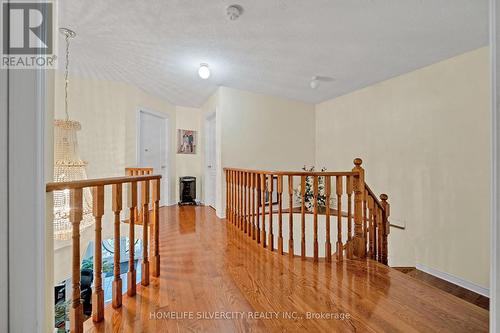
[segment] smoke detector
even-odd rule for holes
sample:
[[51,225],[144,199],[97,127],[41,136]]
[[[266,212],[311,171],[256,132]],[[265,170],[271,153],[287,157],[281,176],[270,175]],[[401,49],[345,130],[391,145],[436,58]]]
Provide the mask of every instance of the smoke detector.
[[242,15],[243,11],[243,7],[239,5],[235,4],[236,5],[231,5],[227,7],[226,12],[228,18],[232,21],[236,20]]

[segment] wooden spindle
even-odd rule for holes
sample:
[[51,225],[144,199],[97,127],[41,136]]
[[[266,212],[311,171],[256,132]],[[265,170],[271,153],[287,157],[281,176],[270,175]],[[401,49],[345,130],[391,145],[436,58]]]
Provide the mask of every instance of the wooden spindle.
[[234,170],[230,173],[232,174],[231,178],[232,182],[232,224],[235,225],[236,225],[236,182],[236,173]]
[[282,203],[283,181],[283,176],[279,174],[278,179],[277,187],[278,203],[278,253],[283,256],[283,247],[282,226]]
[[273,223],[273,201],[272,197],[273,193],[273,176],[271,173],[268,177],[268,188],[269,210],[269,221],[268,242],[268,249],[272,251],[273,251],[274,247]]
[[247,232],[250,238],[251,236],[252,238],[252,216],[251,211],[252,213],[251,206],[251,174],[249,171],[247,174]]
[[142,206],[143,238],[143,255],[141,269],[142,269],[141,278],[141,283],[144,287],[149,285],[149,277],[150,271],[148,255],[148,234],[149,212],[149,181],[143,181],[141,184],[141,202]]
[[245,189],[246,197],[245,195],[246,205],[246,210],[245,208],[247,234],[250,238],[251,236],[251,227],[251,197],[251,175],[248,171],[246,174],[246,185]]
[[383,262],[384,254],[383,255],[382,244],[382,240],[384,237],[384,230],[382,224],[382,220],[383,218],[382,213],[382,209],[377,204],[377,229],[378,233],[377,238],[377,246],[378,258],[378,262]]
[[327,261],[330,262],[331,260],[331,241],[330,218],[330,212],[331,206],[330,208],[331,188],[331,176],[326,176],[324,177],[325,185],[325,221],[326,239],[325,244],[325,256]]
[[239,226],[240,230],[244,231],[244,223],[243,204],[243,179],[243,172],[239,172],[239,218]]
[[233,216],[234,214],[234,219],[233,223],[235,227],[236,226],[238,225],[238,186],[237,188],[238,180],[238,175],[237,171],[233,171],[233,187],[234,191],[233,195],[234,199],[234,211]]
[[353,177],[351,176],[347,176],[346,179],[346,183],[347,205],[347,241],[346,255],[348,259],[352,259],[353,257],[353,252],[352,229],[352,205],[353,183]]
[[228,174],[229,180],[228,178],[229,184],[229,193],[227,194],[229,198],[229,215],[228,217],[231,224],[233,223],[233,199],[232,197],[233,189],[232,170],[228,170]]
[[240,188],[240,174],[242,174],[238,171],[236,171],[236,227],[239,228],[240,228],[240,216],[240,193],[241,195]]
[[289,250],[288,252],[290,257],[294,257],[294,250],[293,229],[293,176],[289,174],[288,178],[288,182],[289,202]]
[[354,200],[354,226],[353,253],[356,257],[360,258],[364,258],[366,254],[365,242],[363,232],[363,209],[362,205],[363,199],[363,193],[365,188],[364,173],[364,169],[361,167],[362,161],[360,158],[356,158],[354,161],[355,166],[352,171],[357,173],[355,174],[353,183],[355,195]]
[[342,232],[342,205],[341,198],[342,200],[343,187],[342,176],[336,176],[336,184],[337,206],[337,237],[336,248],[337,258],[339,261],[343,260],[343,255]]
[[250,176],[248,172],[245,172],[245,233],[250,237],[251,237],[250,230],[250,214],[247,213],[250,211],[250,179],[249,175]]
[[368,250],[368,237],[367,233],[368,233],[367,227],[368,217],[368,199],[369,193],[365,186],[363,192],[364,193],[363,198],[363,230],[364,248]]
[[248,223],[247,231],[248,237],[252,238],[252,217],[251,196],[251,187],[252,183],[251,176],[251,172],[247,172],[247,188],[246,186],[247,193],[247,208],[246,212],[247,216],[247,225]]
[[388,246],[387,239],[390,232],[390,226],[388,218],[389,218],[390,214],[390,206],[388,202],[387,203],[388,198],[387,194],[381,194],[380,196],[382,208],[383,209],[382,214],[383,235],[382,244],[383,253],[382,258],[382,263],[386,265],[388,264]]
[[318,176],[314,175],[316,176],[313,176],[313,198],[314,202],[313,211],[313,257],[314,261],[318,261],[319,257],[318,256],[318,205],[318,189],[319,183]]
[[374,255],[375,251],[374,250],[374,229],[373,225],[374,215],[374,200],[373,198],[370,194],[368,197],[368,222],[367,224],[369,229],[368,230],[369,241],[368,244],[369,244],[368,249],[368,257],[372,259],[375,259]]
[[260,174],[255,174],[256,196],[257,196],[256,201],[256,229],[257,227],[256,234],[256,242],[259,244],[261,241],[260,217],[260,212],[259,208],[261,205],[261,184],[260,180],[261,176]]
[[127,292],[128,296],[134,296],[136,293],[136,282],[135,259],[135,222],[137,207],[137,182],[132,182],[129,184],[128,197],[128,204],[130,212],[129,223],[129,270],[127,274]]
[[230,203],[229,196],[229,183],[230,185],[229,176],[229,171],[227,170],[225,170],[226,184],[226,218],[229,218],[229,207]]
[[306,251],[305,232],[305,194],[306,180],[306,176],[302,175],[301,178],[301,199],[302,197],[301,204],[301,255],[302,259],[305,259],[306,255]]
[[234,215],[234,226],[237,227],[239,226],[239,210],[238,212],[239,206],[239,200],[238,189],[239,191],[238,184],[238,173],[237,171],[233,171],[234,183],[233,185],[234,189]]
[[92,319],[95,323],[104,319],[104,292],[102,286],[102,217],[104,214],[104,186],[93,187],[93,215],[95,219],[94,267],[94,291],[92,295]]
[[248,173],[247,172],[243,172],[242,191],[243,189],[243,229],[244,233],[248,233],[248,225],[247,206],[247,177]]
[[114,279],[112,285],[112,304],[113,308],[119,308],[122,304],[122,280],[120,274],[120,213],[122,209],[122,184],[112,184],[112,207],[114,214]]
[[256,175],[253,173],[251,173],[251,220],[252,230],[251,235],[252,233],[252,240],[256,240],[256,216],[255,195],[255,189]]
[[373,216],[373,258],[374,260],[378,260],[379,253],[378,248],[378,229],[379,231],[378,224],[379,217],[378,214],[378,205],[374,203]]
[[81,272],[80,267],[80,222],[82,221],[83,213],[83,201],[82,199],[83,193],[82,189],[70,189],[70,212],[69,219],[72,224],[72,299],[69,311],[70,321],[70,331],[73,333],[83,333],[83,306],[81,302],[80,277]]
[[159,243],[159,212],[161,192],[161,179],[154,179],[152,182],[153,192],[152,190],[153,210],[154,214],[153,221],[153,225],[152,232],[154,236],[154,247],[152,259],[153,265],[152,275],[155,277],[160,277],[160,266]]
[[265,184],[266,178],[266,174],[261,174],[261,178],[260,182],[261,186],[261,199],[262,219],[261,238],[261,242],[263,247],[266,247],[266,238],[265,217],[265,197],[266,189]]

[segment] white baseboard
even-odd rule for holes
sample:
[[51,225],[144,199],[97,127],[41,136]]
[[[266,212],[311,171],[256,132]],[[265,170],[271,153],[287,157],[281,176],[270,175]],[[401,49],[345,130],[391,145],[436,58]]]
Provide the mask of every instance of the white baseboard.
[[489,289],[478,285],[469,281],[463,279],[444,272],[439,271],[433,268],[420,264],[416,264],[416,268],[426,273],[447,281],[454,284],[489,298]]

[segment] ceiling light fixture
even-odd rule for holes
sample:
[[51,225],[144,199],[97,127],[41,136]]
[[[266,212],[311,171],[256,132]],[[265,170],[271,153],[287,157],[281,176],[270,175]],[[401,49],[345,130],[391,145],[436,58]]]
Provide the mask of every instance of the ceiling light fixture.
[[210,76],[210,70],[208,64],[204,63],[201,63],[198,72],[199,77],[203,79],[208,79]]
[[235,5],[228,6],[226,10],[226,13],[229,19],[229,20],[233,21],[237,19],[242,15],[243,11],[243,7],[239,5],[235,4]]
[[320,82],[331,82],[335,80],[331,77],[323,76],[313,76],[310,82],[310,86],[312,89],[316,89],[320,86]]
[[319,87],[320,84],[319,79],[318,81],[315,77],[310,81],[310,85],[311,89],[315,89]]

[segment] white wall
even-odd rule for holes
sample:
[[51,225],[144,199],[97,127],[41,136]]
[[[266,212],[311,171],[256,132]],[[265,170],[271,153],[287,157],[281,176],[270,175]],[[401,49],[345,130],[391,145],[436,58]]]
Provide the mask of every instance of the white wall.
[[217,119],[217,125],[220,136],[221,167],[218,185],[222,190],[216,204],[218,216],[225,216],[225,181],[222,171],[222,167],[236,167],[253,169],[282,170],[298,170],[305,164],[313,164],[315,159],[315,117],[313,105],[272,96],[243,91],[225,87],[221,87],[218,92]]
[[476,50],[322,103],[316,106],[316,165],[341,170],[351,168],[353,157],[363,157],[367,182],[376,193],[388,193],[391,206],[391,220],[406,224],[406,230],[402,231],[392,228],[389,243],[390,266],[414,266],[420,264],[452,275],[486,288],[489,282],[490,154],[490,96],[488,47]]
[[196,154],[176,154],[176,168],[177,172],[176,175],[175,196],[172,201],[178,202],[179,198],[179,177],[188,176],[193,176],[197,179],[196,183],[197,199],[201,201],[203,187],[202,186],[202,150],[204,149],[202,133],[202,110],[197,108],[193,108],[176,106],[176,131],[179,129],[192,130],[197,131],[198,136],[196,144]]

